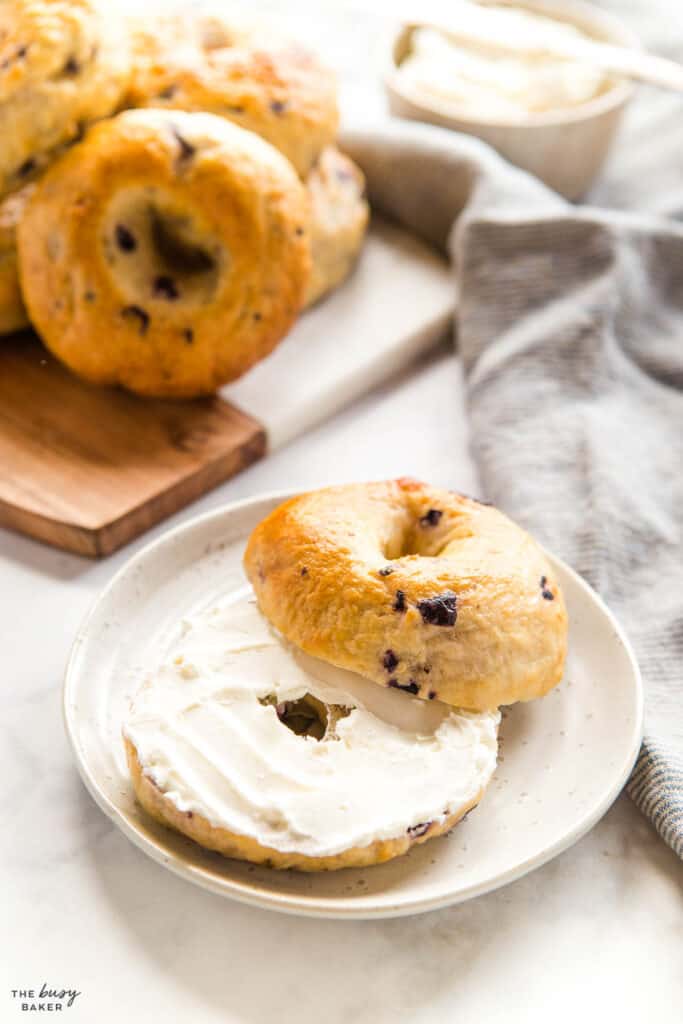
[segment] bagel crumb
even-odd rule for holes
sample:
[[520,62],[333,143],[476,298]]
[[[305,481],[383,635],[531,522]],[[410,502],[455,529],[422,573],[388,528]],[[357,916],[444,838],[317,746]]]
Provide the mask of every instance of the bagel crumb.
[[430,821],[428,822],[420,823],[407,829],[408,836],[412,839],[420,837],[426,834],[433,823],[434,822]]
[[116,243],[121,250],[127,252],[134,251],[137,247],[137,240],[131,231],[124,224],[117,224],[115,230]]
[[425,623],[438,626],[453,626],[457,619],[457,595],[452,591],[445,591],[443,594],[421,600],[417,603],[417,607]]
[[121,315],[126,319],[137,319],[139,326],[139,331],[140,335],[144,335],[147,331],[150,321],[150,315],[143,309],[136,305],[130,305],[122,308]]
[[304,577],[308,575],[308,571],[307,567],[303,566],[301,570],[301,576]]
[[401,590],[397,590],[395,594],[395,600],[393,605],[393,609],[398,612],[402,612],[406,610],[405,593]]
[[378,574],[383,577],[387,577],[392,574],[396,570],[391,566],[386,566],[379,570],[378,569]]
[[430,509],[425,515],[420,518],[419,522],[420,526],[425,527],[436,526],[441,519],[443,514],[441,510],[435,509]]
[[416,695],[419,693],[420,688],[416,681],[412,679],[406,684],[400,684],[396,678],[393,678],[388,681],[388,687],[398,689],[411,694]]
[[387,649],[384,654],[383,659],[383,666],[388,671],[392,671],[399,665],[399,660],[392,649]]

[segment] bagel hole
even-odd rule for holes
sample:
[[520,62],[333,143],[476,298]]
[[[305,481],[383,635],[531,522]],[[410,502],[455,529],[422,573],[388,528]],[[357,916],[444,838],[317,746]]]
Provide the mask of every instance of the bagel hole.
[[391,537],[385,547],[383,553],[386,560],[392,562],[405,557],[414,556],[428,557],[437,553],[437,552],[428,548],[435,546],[430,542],[431,538],[421,537],[418,530],[413,528],[409,528],[397,535]]
[[352,709],[338,705],[327,705],[311,694],[307,693],[300,698],[288,701],[278,701],[276,695],[272,694],[260,699],[260,704],[274,706],[279,722],[297,736],[310,737],[318,741],[335,738],[335,726],[340,719],[347,716]]
[[226,253],[223,245],[191,215],[179,209],[173,200],[148,189],[145,193],[132,194],[128,191],[118,194],[109,209],[104,236],[105,259],[115,276],[117,285],[128,302],[146,308],[151,301],[170,310],[173,303],[204,305],[211,302],[217,290]]
[[189,275],[204,274],[215,270],[215,261],[205,249],[188,241],[182,234],[179,223],[174,224],[171,218],[162,216],[155,210],[151,212],[151,238],[165,270],[181,278]]
[[443,532],[438,529],[438,519],[436,526],[425,525],[424,517],[411,518],[395,525],[383,546],[382,553],[387,562],[392,562],[409,556],[430,557],[439,557],[444,549],[445,541]]

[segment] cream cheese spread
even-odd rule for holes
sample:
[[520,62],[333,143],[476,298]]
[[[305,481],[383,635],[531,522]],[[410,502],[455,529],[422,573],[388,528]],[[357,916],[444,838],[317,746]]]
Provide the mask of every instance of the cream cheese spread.
[[458,109],[467,116],[484,120],[519,120],[550,111],[573,107],[597,96],[612,84],[612,79],[602,70],[543,52],[544,40],[567,38],[590,38],[573,25],[522,9],[487,7],[483,9],[487,26],[495,26],[495,13],[499,10],[501,20],[500,35],[510,40],[511,52],[468,37],[464,23],[461,37],[455,24],[446,34],[431,28],[417,28],[412,35],[409,53],[399,66],[397,76],[404,87],[426,101],[431,99]]
[[[391,839],[429,821],[439,821],[474,799],[489,781],[496,765],[499,714],[458,711],[437,702],[425,703],[308,656],[283,641],[260,613],[252,594],[227,598],[184,622],[161,665],[148,673],[133,701],[123,732],[135,748],[144,772],[180,811],[199,813],[214,826],[251,837],[276,850],[314,856],[332,855],[381,839]],[[312,706],[322,710],[322,719],[307,727]]]

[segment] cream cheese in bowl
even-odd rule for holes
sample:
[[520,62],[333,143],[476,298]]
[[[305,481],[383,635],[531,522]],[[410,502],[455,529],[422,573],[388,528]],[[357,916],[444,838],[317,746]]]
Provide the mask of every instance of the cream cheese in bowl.
[[[505,159],[540,179],[544,183],[570,200],[582,197],[602,168],[618,129],[622,114],[635,89],[632,82],[583,61],[583,45],[588,40],[638,51],[641,42],[631,29],[617,18],[582,0],[525,0],[475,4],[454,0],[432,21],[427,5],[397,27],[387,40],[385,80],[390,113],[395,116],[425,122],[479,138],[497,150]],[[442,19],[447,19],[447,31],[443,29]]]
[[398,67],[397,76],[402,86],[413,95],[454,107],[469,115],[483,119],[516,121],[553,111],[573,108],[598,96],[613,84],[614,78],[599,69],[542,52],[554,40],[590,37],[577,26],[521,8],[486,6],[486,25],[492,28],[496,25],[496,12],[500,12],[500,33],[511,46],[510,52],[470,37],[465,20],[460,34],[455,18],[450,17],[448,33],[425,27],[417,27],[412,33],[409,51]]

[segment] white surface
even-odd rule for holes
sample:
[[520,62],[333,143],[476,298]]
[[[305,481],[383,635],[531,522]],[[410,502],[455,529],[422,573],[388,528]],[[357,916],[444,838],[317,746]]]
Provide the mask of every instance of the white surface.
[[386,378],[388,364],[396,372],[444,337],[452,318],[455,301],[455,285],[446,261],[412,235],[374,215],[356,267],[341,287],[304,314],[287,337],[270,356],[239,381],[222,389],[221,393],[266,426],[271,451],[324,420]]
[[639,750],[642,727],[642,698],[638,669],[616,623],[590,588],[560,562],[551,560],[567,602],[570,625],[569,657],[563,681],[546,699],[507,708],[500,732],[498,769],[481,805],[451,835],[414,848],[409,855],[379,867],[309,875],[264,869],[218,857],[151,821],[136,804],[126,767],[121,735],[133,694],[178,637],[179,625],[224,597],[241,592],[246,582],[241,563],[244,545],[252,529],[282,498],[263,497],[201,517],[150,545],[124,567],[97,603],[76,640],[66,677],[64,702],[67,727],[84,781],[101,807],[132,841],[165,867],[209,890],[272,909],[330,917],[384,917],[431,910],[486,892],[539,866],[584,834],[611,803],[625,782]]
[[[2,711],[2,795],[5,823],[0,840],[4,908],[0,925],[0,1021],[27,1021],[10,989],[50,984],[77,987],[83,993],[62,1019],[79,1024],[147,1024],[161,1019],[173,1024],[460,1024],[567,1024],[604,1022],[676,1024],[683,1004],[681,864],[624,795],[586,837],[556,860],[510,886],[457,907],[414,918],[367,923],[295,919],[217,899],[162,870],[132,846],[95,805],[79,779],[61,723],[61,679],[71,642],[92,600],[143,539],[103,563],[89,563],[0,530],[0,667]],[[437,356],[203,499],[171,522],[263,490],[411,473],[476,495],[478,482],[468,459],[464,401],[457,365],[444,347]],[[597,195],[628,204],[634,195],[633,180],[655,182],[647,207],[659,213],[678,208],[680,139],[670,130],[668,160],[664,160],[665,141],[652,148],[653,113],[648,105],[635,109],[611,162],[610,179]],[[377,21],[361,31],[332,12],[326,24],[312,16],[339,5],[328,0],[297,4],[289,0],[286,8],[308,7],[296,26],[333,55],[346,80],[345,109],[373,115],[385,107],[380,90],[369,91],[367,81],[377,71],[367,53],[378,44]],[[651,0],[612,0],[622,14],[650,31],[650,44],[676,49],[683,37],[680,11]],[[660,122],[681,100],[659,94]],[[391,10],[392,0],[376,0],[372,11]]]
[[[61,723],[61,678],[71,642],[93,598],[143,539],[103,563],[91,563],[0,531],[2,623],[3,804],[8,825],[2,832],[3,903],[0,1020],[26,1020],[12,1000],[9,989],[48,982],[81,989],[82,994],[64,1019],[84,1024],[139,1024],[165,1018],[176,1024],[295,1024],[367,1024],[522,1021],[541,1024],[592,1020],[674,1022],[683,996],[681,866],[626,797],[575,847],[523,880],[461,906],[415,918],[374,922],[332,922],[289,918],[217,898],[164,871],[132,846],[98,809],[79,779]],[[446,347],[434,358],[203,499],[171,522],[271,488],[413,473],[476,495],[478,485],[466,455],[466,429],[459,372]]]

